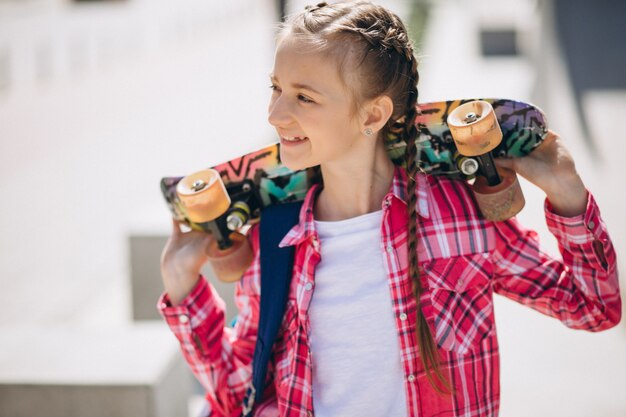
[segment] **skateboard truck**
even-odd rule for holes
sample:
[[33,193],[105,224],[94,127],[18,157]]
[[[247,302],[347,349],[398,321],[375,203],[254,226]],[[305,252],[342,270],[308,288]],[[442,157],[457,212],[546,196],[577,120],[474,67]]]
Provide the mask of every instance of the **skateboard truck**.
[[239,202],[234,203],[226,219],[226,223],[228,230],[235,231],[243,227],[250,217],[250,208],[248,204],[242,201],[237,201]]
[[[229,184],[228,189],[224,184],[218,172],[212,169],[208,169],[191,174],[181,179],[176,186],[176,191],[182,207],[186,213],[186,219],[197,224],[204,230],[212,234],[215,238],[206,249],[206,253],[211,261],[211,265],[216,275],[221,281],[230,282],[238,280],[252,260],[252,252],[245,236],[237,231],[246,224],[250,216],[251,211],[257,209],[260,200],[253,192],[254,188],[250,184],[250,180]],[[231,195],[235,202],[231,205]]]
[[475,159],[468,157],[461,157],[458,162],[458,166],[461,172],[466,175],[470,176],[474,175],[478,171],[480,167],[478,163]]
[[492,152],[502,141],[502,132],[493,108],[487,101],[472,101],[459,106],[453,110],[447,118],[447,122],[458,151],[462,156],[457,163],[459,170],[465,175],[477,175],[473,187],[477,202],[485,218],[492,221],[501,221],[511,218],[521,211],[525,203],[523,195],[515,172],[507,169],[496,169]]

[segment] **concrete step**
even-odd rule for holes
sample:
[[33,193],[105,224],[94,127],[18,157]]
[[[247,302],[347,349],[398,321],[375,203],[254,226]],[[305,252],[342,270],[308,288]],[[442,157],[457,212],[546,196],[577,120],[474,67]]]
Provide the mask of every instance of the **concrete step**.
[[188,402],[192,394],[190,374],[180,354],[178,343],[163,323],[150,323],[146,322],[111,328],[63,327],[52,327],[46,328],[25,326],[3,327],[1,344],[3,353],[0,357],[0,417],[32,416],[44,414],[50,417],[95,417],[116,416],[149,417],[179,417],[188,415]]
[[[137,232],[129,235],[132,304],[132,320],[162,320],[156,306],[157,301],[163,291],[163,286],[160,276],[160,255],[169,236],[160,234]],[[229,324],[238,312],[234,302],[235,284],[220,282],[215,276],[209,264],[203,267],[201,272],[215,288],[220,296],[226,303],[226,319]]]

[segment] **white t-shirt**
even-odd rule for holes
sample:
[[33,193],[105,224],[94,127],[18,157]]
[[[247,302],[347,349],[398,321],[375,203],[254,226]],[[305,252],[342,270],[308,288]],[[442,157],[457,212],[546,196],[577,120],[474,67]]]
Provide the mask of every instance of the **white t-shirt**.
[[382,210],[342,221],[330,222],[314,222],[321,241],[321,260],[316,269],[314,291],[309,311],[311,330],[311,346],[313,365],[313,404],[316,417],[367,416],[403,417],[407,415],[405,387],[399,345],[387,275],[384,265],[381,232]]

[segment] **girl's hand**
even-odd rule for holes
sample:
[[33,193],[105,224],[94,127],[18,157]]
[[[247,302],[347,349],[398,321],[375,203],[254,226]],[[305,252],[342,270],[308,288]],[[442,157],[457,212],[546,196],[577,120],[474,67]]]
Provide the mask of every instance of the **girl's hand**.
[[166,244],[161,256],[161,273],[165,289],[169,296],[171,302],[174,306],[179,303],[188,295],[198,282],[200,270],[207,261],[208,257],[205,250],[214,238],[210,234],[194,230],[187,232],[181,231],[179,221],[172,219],[172,233]]
[[575,167],[574,161],[570,153],[561,140],[553,131],[549,131],[543,143],[526,157],[505,159],[499,158],[495,160],[497,166],[512,169],[523,177],[543,190],[546,194],[555,213],[567,217],[571,217],[585,213],[588,195],[587,191]]

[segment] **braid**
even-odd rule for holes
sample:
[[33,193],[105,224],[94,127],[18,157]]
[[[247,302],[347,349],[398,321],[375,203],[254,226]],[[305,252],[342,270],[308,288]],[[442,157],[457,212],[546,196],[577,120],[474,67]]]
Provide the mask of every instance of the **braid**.
[[416,332],[421,359],[430,383],[438,393],[451,393],[451,387],[449,382],[442,373],[440,368],[437,347],[422,309],[420,301],[422,292],[421,278],[419,273],[417,249],[419,237],[417,229],[417,208],[416,178],[419,168],[416,160],[417,148],[416,140],[418,132],[415,125],[417,97],[417,83],[418,75],[416,61],[413,56],[412,75],[416,81],[414,91],[409,91],[408,108],[403,125],[403,136],[407,145],[406,154],[407,183],[408,211],[408,244],[409,276],[412,281],[413,294],[417,304],[416,319]]
[[310,13],[312,13],[328,5],[326,2],[321,2],[314,6],[310,5],[305,6],[305,10]]
[[412,59],[412,52],[406,32],[400,31],[396,27],[385,28],[379,26],[379,22],[375,22],[373,25],[367,28],[351,28],[352,31],[359,34],[374,48],[381,51],[394,51],[408,62]]
[[397,107],[406,111],[403,115],[396,119],[392,117],[383,130],[383,138],[390,134],[402,137],[406,145],[406,167],[408,175],[407,188],[408,203],[407,207],[409,219],[408,226],[408,244],[409,274],[412,284],[413,294],[417,304],[416,319],[416,335],[420,352],[420,356],[428,378],[434,389],[440,393],[449,393],[451,389],[449,382],[442,373],[439,364],[438,349],[422,310],[420,300],[422,288],[418,265],[417,247],[419,238],[417,228],[417,205],[416,178],[419,168],[416,159],[417,149],[416,140],[418,132],[415,124],[418,93],[417,86],[419,75],[417,67],[417,60],[414,55],[413,48],[403,25],[396,16],[392,14],[392,25],[383,25],[377,22],[366,28],[357,28],[351,29],[366,40],[370,46],[379,51],[386,52],[395,51],[403,63],[401,72],[407,79],[407,90],[404,95],[406,102]]

